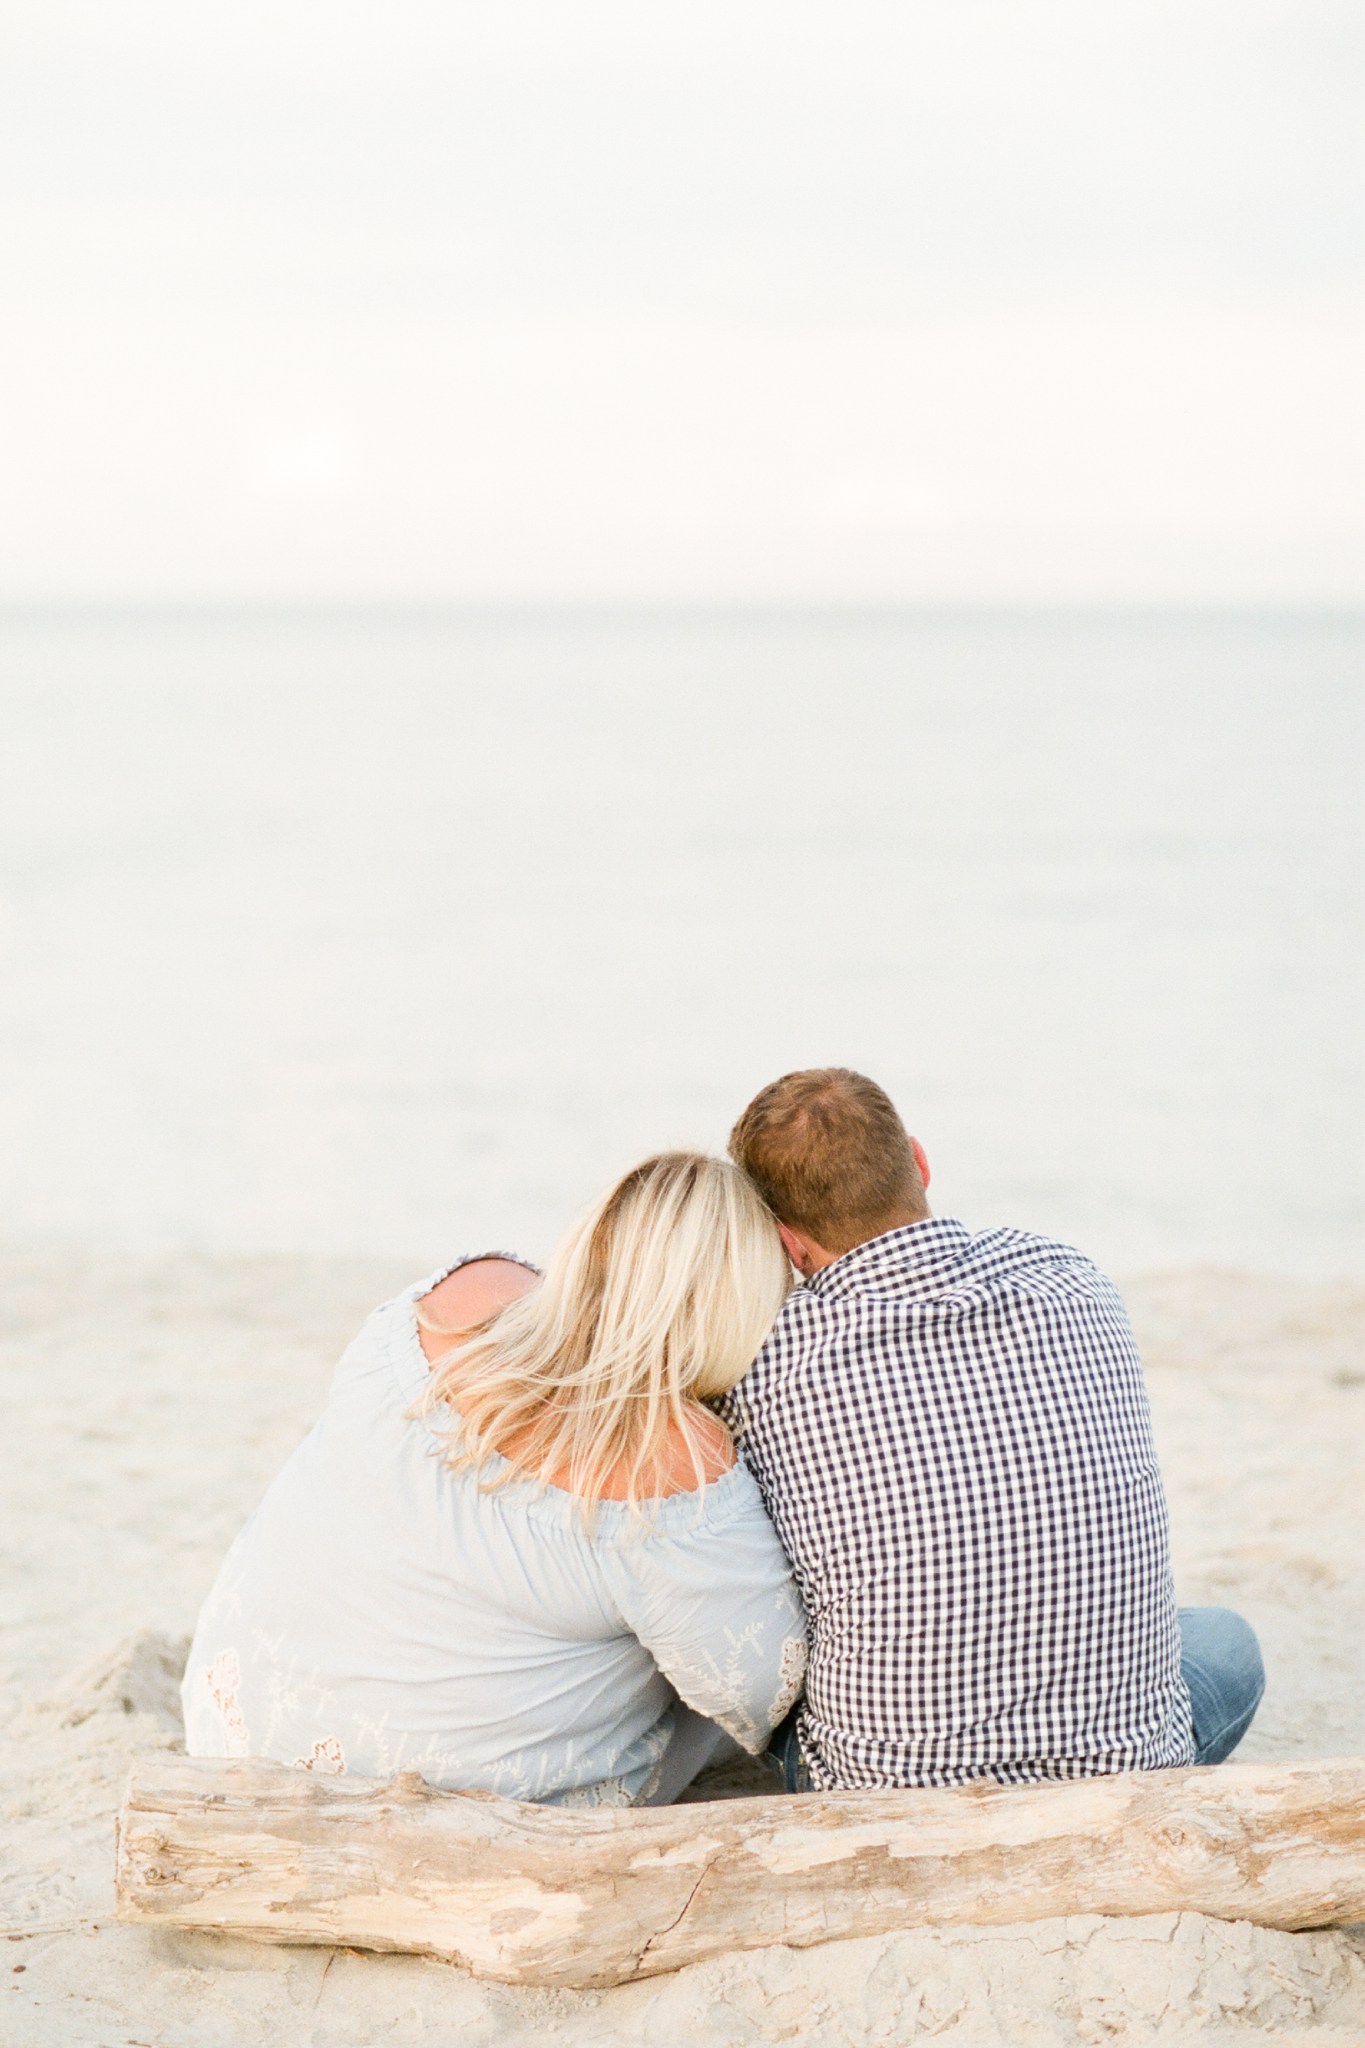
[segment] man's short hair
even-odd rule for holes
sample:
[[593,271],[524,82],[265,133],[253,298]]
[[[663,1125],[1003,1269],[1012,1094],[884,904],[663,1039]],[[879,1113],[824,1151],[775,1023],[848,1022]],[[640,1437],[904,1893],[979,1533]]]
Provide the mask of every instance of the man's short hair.
[[899,1223],[928,1215],[924,1185],[906,1128],[887,1094],[869,1078],[845,1068],[823,1068],[790,1073],[765,1087],[741,1114],[729,1137],[730,1156],[750,1177],[779,1221],[805,1232],[836,1256]]

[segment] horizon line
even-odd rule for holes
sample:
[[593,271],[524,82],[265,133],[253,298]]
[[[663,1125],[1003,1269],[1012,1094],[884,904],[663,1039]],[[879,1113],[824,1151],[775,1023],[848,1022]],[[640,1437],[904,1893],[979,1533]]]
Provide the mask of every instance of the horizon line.
[[469,597],[272,595],[246,593],[220,596],[173,595],[0,597],[0,621],[86,621],[147,618],[254,619],[327,616],[378,619],[408,617],[490,618],[653,617],[807,617],[821,619],[1099,617],[1214,619],[1365,619],[1365,598],[1096,597],[895,597],[571,596],[558,595]]

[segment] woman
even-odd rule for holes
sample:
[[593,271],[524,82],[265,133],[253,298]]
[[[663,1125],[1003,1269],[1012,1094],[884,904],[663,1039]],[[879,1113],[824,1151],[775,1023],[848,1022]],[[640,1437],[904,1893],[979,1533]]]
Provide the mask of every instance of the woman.
[[784,1558],[752,1482],[719,1422],[699,1404],[732,1388],[762,1342],[790,1283],[777,1229],[747,1179],[727,1161],[673,1152],[630,1171],[566,1239],[541,1280],[525,1262],[498,1253],[465,1260],[376,1310],[341,1360],[326,1409],[235,1542],[200,1618],[182,1691],[191,1754],[264,1756],[310,1768],[379,1777],[414,1769],[434,1785],[558,1803],[658,1803],[673,1797],[729,1736],[756,1754],[797,1694],[806,1663],[803,1614]]

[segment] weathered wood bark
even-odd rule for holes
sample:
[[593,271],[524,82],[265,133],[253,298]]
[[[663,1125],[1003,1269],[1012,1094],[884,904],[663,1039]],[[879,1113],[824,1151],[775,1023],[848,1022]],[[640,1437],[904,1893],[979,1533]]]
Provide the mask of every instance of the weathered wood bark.
[[642,1810],[566,1810],[515,1803],[482,1794],[438,1794],[412,1775],[384,1784],[249,1762],[154,1757],[134,1770],[119,1821],[117,1883],[120,1917],[295,1942],[418,1951],[451,1959],[504,1983],[599,1987],[676,1968],[719,1952],[965,1922],[1002,1924],[1071,1913],[1144,1914],[1182,1909],[1291,1929],[1365,1919],[1365,1761],[1222,1766],[1013,1788],[978,1783],[961,1789],[774,1797]]

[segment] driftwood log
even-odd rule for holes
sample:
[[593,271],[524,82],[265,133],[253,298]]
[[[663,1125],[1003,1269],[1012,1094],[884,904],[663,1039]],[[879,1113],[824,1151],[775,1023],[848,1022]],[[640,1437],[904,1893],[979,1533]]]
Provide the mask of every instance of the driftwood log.
[[290,1942],[430,1953],[500,1982],[588,1988],[630,1981],[735,1949],[791,1945],[957,1923],[1003,1924],[1068,1914],[1142,1915],[1183,1909],[1290,1930],[1365,1919],[1365,1761],[1227,1765],[1012,1788],[983,1783],[947,1790],[773,1796],[654,1809],[560,1809],[432,1790],[414,1775],[385,1784],[255,1762],[158,1756],[134,1770],[120,1817],[116,1871],[120,1918]]

